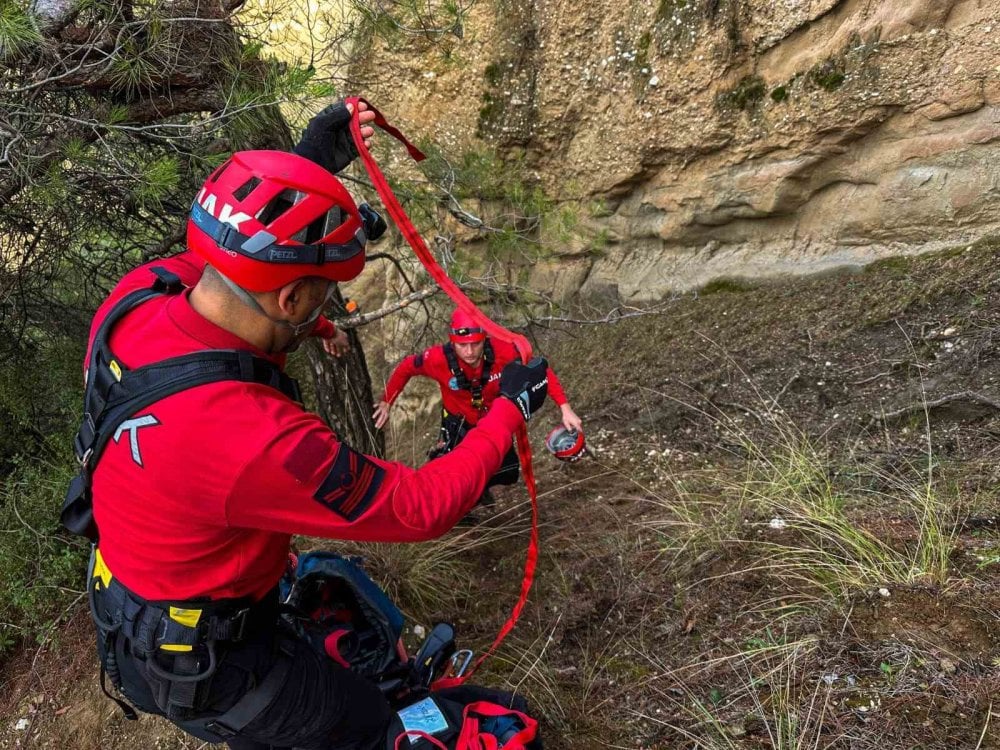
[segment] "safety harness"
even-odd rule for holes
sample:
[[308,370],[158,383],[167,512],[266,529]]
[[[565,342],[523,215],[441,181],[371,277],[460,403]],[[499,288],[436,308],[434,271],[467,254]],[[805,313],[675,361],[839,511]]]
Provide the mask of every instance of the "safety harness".
[[74,440],[74,448],[81,469],[71,482],[59,519],[69,531],[97,542],[98,532],[94,523],[91,492],[92,474],[103,451],[125,422],[150,405],[178,392],[208,383],[230,380],[271,386],[297,402],[302,402],[298,383],[272,362],[241,350],[207,350],[179,356],[134,369],[127,368],[110,349],[109,340],[114,325],[130,311],[152,298],[166,294],[178,294],[185,288],[176,275],[157,266],[151,270],[157,277],[151,287],[131,292],[118,302],[107,315],[95,335],[88,364],[82,424]]
[[[107,692],[105,675],[120,689],[121,679],[116,654],[116,639],[127,638],[129,651],[142,663],[157,706],[169,719],[185,720],[198,711],[199,686],[215,673],[218,644],[238,643],[250,632],[271,632],[277,619],[276,597],[266,597],[257,603],[241,600],[150,602],[131,591],[112,575],[95,545],[88,578],[88,597],[102,646],[101,689],[121,706],[128,719],[137,718],[132,707]],[[99,537],[93,514],[92,475],[108,443],[135,415],[165,397],[200,385],[229,380],[274,387],[293,401],[302,402],[298,384],[272,362],[240,350],[209,350],[178,356],[134,369],[126,367],[108,345],[114,326],[128,313],[152,298],[180,293],[184,287],[178,276],[160,267],[151,268],[157,278],[150,287],[131,292],[114,305],[96,332],[87,369],[83,421],[73,444],[81,469],[71,483],[59,518],[67,529],[96,543]],[[288,676],[290,659],[279,657],[262,682],[225,714],[209,722],[205,728],[221,737],[233,736],[266,707]]]
[[[513,344],[525,364],[531,359],[532,351],[530,344],[525,337],[512,332],[491,320],[468,298],[440,266],[397,199],[384,175],[366,147],[361,131],[359,102],[363,101],[376,116],[374,124],[401,142],[415,161],[421,161],[426,157],[398,129],[388,123],[382,114],[363,98],[351,97],[344,102],[352,108],[351,133],[355,147],[387,211],[424,267],[438,285],[460,309],[466,312],[486,330],[487,336]],[[439,680],[433,687],[440,688],[463,684],[498,647],[514,627],[526,603],[533,581],[538,555],[538,514],[537,491],[532,462],[532,455],[526,425],[521,425],[516,436],[516,445],[531,503],[531,530],[519,597],[509,616],[491,645],[462,677]]]
[[480,377],[472,382],[461,367],[452,343],[448,342],[442,347],[451,373],[459,390],[465,390],[471,392],[472,405],[478,412],[482,413],[484,409],[483,394],[483,389],[489,381],[494,361],[494,352],[490,340],[486,338],[484,346],[482,371]]

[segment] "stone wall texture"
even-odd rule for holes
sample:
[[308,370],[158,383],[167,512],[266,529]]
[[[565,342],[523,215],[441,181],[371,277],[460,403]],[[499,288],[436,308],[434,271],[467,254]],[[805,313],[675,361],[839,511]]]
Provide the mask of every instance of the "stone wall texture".
[[573,294],[606,295],[628,302],[646,302],[723,277],[757,278],[863,264],[882,257],[916,253],[969,242],[1000,229],[1000,1],[989,0],[477,0],[443,56],[441,46],[412,42],[372,48],[367,64],[372,98],[407,131],[434,138],[446,148],[484,147],[521,155],[550,196],[591,201],[601,209],[583,217],[587,231],[603,237],[600,253],[566,241],[532,272],[534,284],[564,299]]

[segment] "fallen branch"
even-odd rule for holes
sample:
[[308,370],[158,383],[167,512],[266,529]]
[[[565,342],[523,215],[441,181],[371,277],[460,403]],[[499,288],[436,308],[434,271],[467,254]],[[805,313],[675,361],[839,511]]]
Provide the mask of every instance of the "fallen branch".
[[1000,411],[1000,402],[974,391],[962,391],[947,395],[932,401],[926,401],[916,404],[912,404],[897,410],[880,414],[873,417],[876,421],[889,421],[926,411],[956,401],[966,401],[979,404]]
[[772,400],[772,408],[779,408],[779,401],[783,395],[787,392],[788,388],[799,379],[801,375],[801,371],[796,371],[788,380],[777,394]]
[[348,329],[361,327],[407,307],[411,304],[429,298],[441,290],[436,285],[416,291],[389,305],[367,313],[359,313],[341,318],[337,318],[333,321],[339,329]]

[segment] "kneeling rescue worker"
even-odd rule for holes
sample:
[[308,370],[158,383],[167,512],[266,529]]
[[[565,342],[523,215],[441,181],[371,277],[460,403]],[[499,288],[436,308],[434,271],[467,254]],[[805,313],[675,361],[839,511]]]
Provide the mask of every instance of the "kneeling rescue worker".
[[[197,738],[238,748],[368,749],[382,747],[392,711],[376,685],[335,663],[279,627],[277,585],[285,569],[293,533],[352,540],[407,542],[432,539],[451,529],[471,508],[510,447],[512,434],[545,401],[545,361],[508,365],[500,379],[500,397],[454,453],[419,470],[358,453],[340,441],[319,417],[303,409],[295,382],[283,372],[286,354],[317,333],[344,344],[343,337],[319,317],[336,283],[354,278],[364,267],[366,241],[386,228],[380,217],[364,204],[359,208],[334,174],[357,155],[346,131],[351,113],[340,103],[314,117],[294,153],[260,151],[238,152],[209,176],[192,207],[187,236],[188,252],[144,265],[124,277],[98,311],[92,327],[86,371],[85,418],[75,445],[83,467],[63,506],[66,526],[98,539],[88,580],[103,671],[134,707],[166,717]],[[360,106],[364,138],[371,138],[373,113]]]
[[[399,363],[391,374],[373,415],[375,426],[381,428],[387,422],[391,406],[413,376],[427,377],[439,383],[442,401],[442,413],[439,439],[428,455],[434,459],[452,451],[490,410],[501,391],[501,373],[507,364],[518,360],[517,351],[510,343],[490,338],[472,317],[457,307],[451,316],[448,342],[428,348],[421,353],[408,356]],[[582,431],[582,422],[570,405],[560,382],[550,367],[547,372],[549,395],[561,410],[561,421],[566,430],[577,432]],[[511,445],[499,470],[490,480],[487,486],[515,484],[519,475],[519,464],[516,450]],[[487,494],[483,501],[490,502]]]

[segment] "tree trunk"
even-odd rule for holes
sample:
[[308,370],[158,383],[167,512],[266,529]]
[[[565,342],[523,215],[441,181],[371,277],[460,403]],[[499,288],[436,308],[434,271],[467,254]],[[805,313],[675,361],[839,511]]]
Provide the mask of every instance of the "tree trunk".
[[[356,330],[347,329],[351,350],[340,358],[332,357],[325,352],[320,341],[311,338],[304,347],[316,394],[318,413],[331,427],[341,440],[360,452],[381,457],[385,455],[384,432],[376,429],[371,416],[374,410],[372,383],[363,349]],[[261,142],[263,147],[290,150],[296,142],[276,107],[268,107],[263,110],[269,116],[268,127],[261,127]],[[344,299],[338,287],[331,301],[333,307],[343,310]]]
[[[305,347],[314,381],[319,414],[333,429],[341,440],[360,452],[383,457],[385,452],[384,432],[375,428],[371,417],[374,407],[372,392],[372,383],[364,353],[356,330],[348,328],[347,333],[351,347],[348,353],[337,359],[326,354],[318,340],[310,340]],[[332,300],[342,308],[344,301],[338,288]]]

